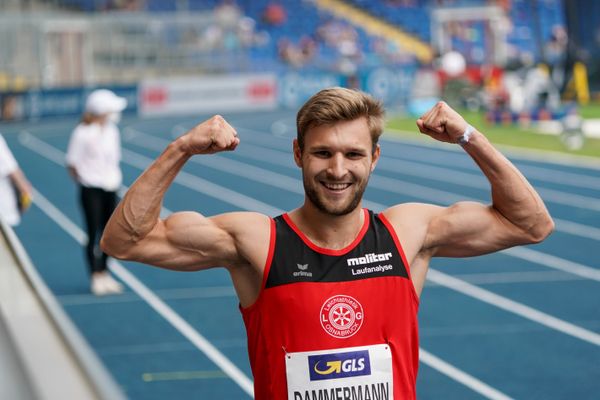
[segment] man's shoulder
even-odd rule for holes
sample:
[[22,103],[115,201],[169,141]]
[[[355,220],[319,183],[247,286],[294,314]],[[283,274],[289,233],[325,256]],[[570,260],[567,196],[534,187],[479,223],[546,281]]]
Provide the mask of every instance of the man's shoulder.
[[264,214],[258,212],[244,211],[237,211],[220,214],[209,218],[214,222],[221,227],[232,234],[259,234],[270,231],[271,222],[272,218]]
[[431,204],[412,202],[395,205],[381,212],[394,226],[412,226],[425,224],[444,207]]

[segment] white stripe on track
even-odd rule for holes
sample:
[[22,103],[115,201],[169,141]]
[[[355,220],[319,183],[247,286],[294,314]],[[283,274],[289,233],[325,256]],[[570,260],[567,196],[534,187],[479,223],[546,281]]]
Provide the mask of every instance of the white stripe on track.
[[488,399],[499,400],[511,400],[512,398],[486,384],[470,375],[467,374],[430,353],[420,348],[419,358],[422,362],[430,366],[435,365],[437,370],[443,374],[448,376],[455,380],[472,389]]
[[[247,209],[262,213],[266,215],[273,216],[279,214],[281,210],[255,199],[211,182],[188,173],[184,171],[180,171],[175,179],[175,182],[225,203],[233,205],[242,209]],[[123,158],[123,162],[140,169],[145,170],[154,160],[126,149],[122,149]]]
[[[253,382],[248,378],[199,333],[141,282],[131,274],[119,263],[111,260],[110,266],[112,271],[162,316],[167,320],[226,373],[247,393],[253,397]],[[510,398],[483,382],[433,355],[420,347],[419,352],[426,355],[420,359],[426,364],[485,397],[494,400],[504,400]],[[39,206],[45,213],[82,245],[85,243],[86,234],[36,190],[34,203]],[[47,158],[63,166],[64,157],[55,157],[63,153],[46,143],[30,135],[29,139],[20,143],[43,156],[53,154]]]
[[595,268],[590,267],[555,256],[530,249],[526,247],[514,247],[501,251],[503,253],[526,260],[530,262],[535,263],[582,277],[600,282],[600,270]]
[[[239,386],[245,392],[253,398],[253,382],[243,372],[186,321],[117,261],[110,260],[109,265],[112,272],[124,282],[159,314],[164,318],[213,362]],[[87,239],[86,234],[38,191],[34,189],[34,203],[50,218],[81,245],[85,245]]]
[[600,347],[600,335],[596,333],[567,322],[525,305],[476,286],[435,269],[429,269],[427,279],[439,285],[447,287],[471,297],[518,315],[546,326],[550,328],[595,345]]

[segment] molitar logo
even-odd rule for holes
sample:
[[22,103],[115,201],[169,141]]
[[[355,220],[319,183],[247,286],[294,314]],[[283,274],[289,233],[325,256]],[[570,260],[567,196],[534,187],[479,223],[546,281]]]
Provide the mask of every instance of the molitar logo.
[[321,380],[336,379],[341,378],[370,375],[371,373],[369,354],[367,350],[342,353],[337,353],[308,356],[310,376],[310,381]]
[[355,266],[368,264],[383,261],[388,261],[392,256],[392,252],[388,252],[379,254],[371,253],[366,254],[362,257],[355,258],[351,258],[347,259],[347,266]]

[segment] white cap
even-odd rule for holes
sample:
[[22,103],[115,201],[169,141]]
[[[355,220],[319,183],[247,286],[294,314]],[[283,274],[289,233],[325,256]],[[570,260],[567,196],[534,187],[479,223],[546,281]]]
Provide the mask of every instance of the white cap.
[[90,93],[87,99],[85,107],[85,112],[96,115],[101,115],[110,113],[121,112],[127,107],[127,99],[118,96],[110,90],[104,89],[99,89]]

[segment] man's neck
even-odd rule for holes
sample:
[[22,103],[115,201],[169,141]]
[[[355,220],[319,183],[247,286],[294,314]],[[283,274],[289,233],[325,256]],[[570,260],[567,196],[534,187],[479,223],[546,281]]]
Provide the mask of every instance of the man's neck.
[[351,244],[358,235],[364,223],[364,212],[360,205],[354,210],[348,214],[339,216],[326,213],[318,209],[311,204],[305,203],[303,206],[290,212],[289,215],[293,222],[313,243],[320,247],[335,250],[342,249]]

